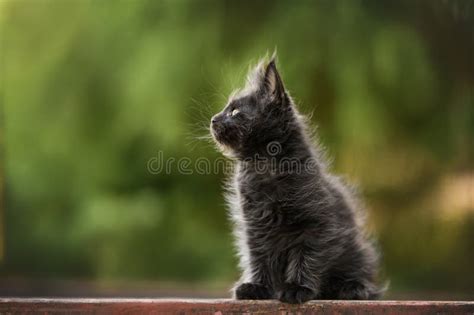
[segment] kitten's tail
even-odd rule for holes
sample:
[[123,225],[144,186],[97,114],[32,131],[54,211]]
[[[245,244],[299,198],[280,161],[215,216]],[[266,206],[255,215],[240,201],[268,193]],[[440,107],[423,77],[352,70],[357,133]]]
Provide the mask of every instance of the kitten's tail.
[[378,300],[382,298],[388,289],[390,284],[390,281],[388,280],[383,283],[383,284],[377,286],[373,285],[375,286],[370,291],[368,299],[371,300]]

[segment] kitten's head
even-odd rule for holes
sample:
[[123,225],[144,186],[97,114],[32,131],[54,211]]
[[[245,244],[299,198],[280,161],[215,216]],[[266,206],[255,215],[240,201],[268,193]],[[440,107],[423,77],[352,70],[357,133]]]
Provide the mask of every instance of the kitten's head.
[[242,90],[232,93],[227,104],[222,111],[212,117],[210,129],[213,137],[224,153],[231,156],[244,156],[260,152],[260,148],[265,148],[270,141],[282,141],[294,116],[292,102],[285,89],[281,78],[276,67],[275,57],[268,61],[262,61],[249,74],[246,85]]

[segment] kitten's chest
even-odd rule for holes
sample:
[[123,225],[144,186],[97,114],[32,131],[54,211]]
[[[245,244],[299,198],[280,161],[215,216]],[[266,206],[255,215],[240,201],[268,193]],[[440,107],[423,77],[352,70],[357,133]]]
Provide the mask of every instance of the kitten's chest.
[[237,186],[241,200],[241,208],[244,216],[248,224],[257,228],[265,229],[278,226],[284,223],[286,217],[284,209],[288,202],[288,198],[287,193],[280,184],[277,178],[272,177],[267,174],[247,174],[242,175]]

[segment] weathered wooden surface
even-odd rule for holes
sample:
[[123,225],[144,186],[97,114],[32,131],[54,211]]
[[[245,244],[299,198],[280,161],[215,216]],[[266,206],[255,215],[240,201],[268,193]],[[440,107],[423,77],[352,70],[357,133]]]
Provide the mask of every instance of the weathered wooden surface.
[[62,298],[58,299],[54,298],[43,299],[37,298],[0,298],[0,314],[39,313],[43,314],[64,313],[87,314],[95,313],[120,314],[233,314],[474,314],[474,302],[452,301],[448,302],[434,301],[314,301],[299,305],[293,305],[283,304],[276,301],[246,301],[194,299],[190,300],[178,299],[92,299],[82,298],[66,299]]

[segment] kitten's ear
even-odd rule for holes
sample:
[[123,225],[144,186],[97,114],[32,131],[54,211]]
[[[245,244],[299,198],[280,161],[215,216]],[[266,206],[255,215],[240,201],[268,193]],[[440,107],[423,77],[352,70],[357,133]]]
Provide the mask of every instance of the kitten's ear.
[[265,69],[263,81],[263,90],[265,94],[277,100],[282,100],[284,96],[285,90],[282,80],[278,72],[276,65],[275,58],[272,58],[268,64]]

